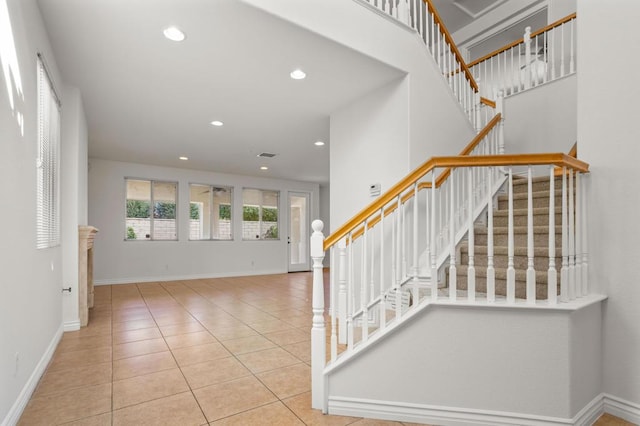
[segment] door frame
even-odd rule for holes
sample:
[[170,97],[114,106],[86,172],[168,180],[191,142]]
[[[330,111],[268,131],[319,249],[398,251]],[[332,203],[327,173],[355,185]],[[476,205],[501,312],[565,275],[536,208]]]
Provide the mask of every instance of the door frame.
[[[287,226],[286,230],[287,234],[287,252],[288,272],[292,272],[311,271],[310,244],[311,214],[311,197],[312,193],[308,191],[287,191]],[[291,200],[291,196],[302,197],[306,198],[306,214],[304,218],[306,233],[306,238],[304,238],[306,246],[306,255],[303,262],[292,264],[291,247],[291,234],[292,216],[291,211],[292,205]]]

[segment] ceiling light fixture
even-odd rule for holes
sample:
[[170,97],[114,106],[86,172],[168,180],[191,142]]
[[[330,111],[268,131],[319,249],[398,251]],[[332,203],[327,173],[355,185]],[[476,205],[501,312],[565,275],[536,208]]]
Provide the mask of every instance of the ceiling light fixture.
[[185,161],[189,160],[188,159],[188,157],[184,156],[180,156],[179,159]]
[[268,167],[266,166],[261,166],[260,169],[263,170],[268,170]]
[[323,146],[326,144],[322,141],[316,141],[314,144],[314,145],[319,146]]
[[186,38],[185,33],[178,28],[174,26],[169,26],[163,30],[163,33],[166,38],[170,40],[178,42],[182,41]]
[[210,124],[217,127],[223,126],[224,123],[218,120],[215,120],[210,123]]
[[306,73],[300,69],[295,69],[290,73],[290,77],[293,79],[297,80],[301,80],[305,78],[306,77]]

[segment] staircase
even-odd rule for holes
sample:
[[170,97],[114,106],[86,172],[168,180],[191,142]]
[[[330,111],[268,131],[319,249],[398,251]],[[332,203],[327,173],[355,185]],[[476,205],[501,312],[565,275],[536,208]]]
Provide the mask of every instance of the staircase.
[[[533,221],[534,241],[534,268],[536,272],[536,300],[547,299],[547,286],[549,262],[549,222],[550,186],[549,177],[532,178]],[[516,298],[526,298],[526,270],[528,266],[527,230],[528,212],[528,184],[527,179],[514,176],[513,183],[513,206],[514,246],[515,290]],[[494,233],[494,259],[496,296],[506,296],[506,282],[508,262],[508,195],[504,194],[497,197],[497,208],[493,211]],[[476,292],[487,293],[486,275],[488,262],[488,230],[486,216],[477,222],[474,229],[475,237],[474,262],[476,278]],[[562,235],[561,229],[562,176],[557,176],[555,180],[555,209],[555,247],[557,247],[555,261],[558,283],[560,279]],[[465,241],[460,244],[457,258],[461,262],[456,268],[457,290],[466,290],[469,265],[469,244]],[[449,276],[447,272],[447,285]]]

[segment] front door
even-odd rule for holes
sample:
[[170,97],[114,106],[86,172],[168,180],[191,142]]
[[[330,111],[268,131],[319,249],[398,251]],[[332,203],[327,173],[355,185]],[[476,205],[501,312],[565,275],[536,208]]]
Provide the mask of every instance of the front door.
[[309,247],[310,243],[309,228],[309,207],[310,193],[289,192],[289,206],[288,246],[289,258],[289,272],[304,271],[310,270],[310,260]]

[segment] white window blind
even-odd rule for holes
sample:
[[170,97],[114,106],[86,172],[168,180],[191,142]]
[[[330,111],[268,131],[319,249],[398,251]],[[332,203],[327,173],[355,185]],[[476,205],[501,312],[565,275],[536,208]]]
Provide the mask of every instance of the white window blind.
[[59,188],[59,174],[60,116],[60,105],[47,71],[40,55],[38,55],[38,146],[36,163],[37,173],[37,233],[36,242],[37,248],[45,248],[54,247],[60,245]]

